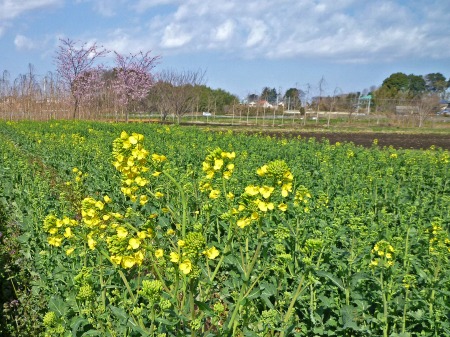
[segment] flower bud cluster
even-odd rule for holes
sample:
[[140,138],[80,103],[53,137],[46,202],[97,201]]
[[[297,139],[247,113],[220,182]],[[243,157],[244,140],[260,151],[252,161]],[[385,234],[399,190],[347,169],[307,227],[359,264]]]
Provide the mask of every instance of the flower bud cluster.
[[162,282],[158,280],[143,280],[142,283],[142,288],[138,293],[139,295],[143,297],[152,305],[156,303],[160,300],[161,296],[162,288]]
[[183,274],[187,275],[192,273],[192,276],[196,276],[201,270],[194,264],[200,259],[202,255],[211,260],[215,259],[219,255],[219,251],[213,246],[205,250],[206,240],[202,233],[198,232],[191,232],[186,235],[185,240],[178,240],[177,244],[178,246],[178,251],[174,251],[170,253],[170,261],[174,263],[178,264],[179,269]]
[[261,177],[263,177],[268,181],[270,181],[270,185],[276,187],[280,187],[282,197],[287,197],[292,191],[292,186],[293,176],[287,164],[282,160],[275,160],[263,166],[257,170],[257,174]]
[[57,317],[55,312],[50,311],[45,314],[43,320],[43,326],[44,324],[46,331],[45,329],[44,337],[60,336],[60,335],[64,334],[65,330],[59,319]]

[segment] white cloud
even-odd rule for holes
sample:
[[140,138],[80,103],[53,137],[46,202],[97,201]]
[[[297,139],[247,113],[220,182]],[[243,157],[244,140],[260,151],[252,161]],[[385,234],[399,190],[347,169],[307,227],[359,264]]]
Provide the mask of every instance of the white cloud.
[[175,24],[171,24],[165,28],[161,42],[161,46],[168,48],[174,48],[181,47],[191,41],[192,37],[191,35],[187,33],[185,29],[181,25]]
[[134,9],[139,12],[143,12],[149,9],[164,5],[169,5],[181,3],[183,2],[180,0],[138,0],[137,4],[132,5]]
[[374,60],[380,61],[416,57],[450,57],[449,43],[450,37],[446,32],[450,31],[450,23],[447,18],[450,5],[438,0],[418,0],[411,2],[399,0],[384,0],[373,2],[368,2],[357,0],[284,0],[275,2],[270,0],[229,0],[225,1],[205,0],[141,0],[136,4],[129,0],[130,5],[138,12],[139,21],[147,24],[140,25],[141,31],[128,34],[127,38],[114,36],[115,43],[125,50],[128,48],[133,50],[145,48],[159,49],[163,52],[178,53],[211,49],[227,52],[243,57],[270,58],[274,59],[323,57],[338,62],[360,62]]
[[90,3],[92,3],[94,10],[101,15],[105,17],[112,17],[118,14],[118,7],[122,5],[126,0],[113,0],[115,1],[107,0],[77,0],[77,3],[85,2]]
[[0,0],[0,20],[10,20],[15,18],[25,12],[42,8],[57,6],[61,4],[63,0],[4,0]]
[[250,34],[249,32],[245,45],[248,47],[253,47],[263,43],[265,39],[269,36],[268,29],[268,28],[265,23],[260,20],[251,20],[249,23]]
[[214,30],[213,39],[219,41],[225,41],[231,38],[233,34],[235,26],[235,24],[231,19],[227,20],[221,24]]
[[14,42],[15,45],[18,50],[30,50],[34,48],[35,46],[34,42],[30,39],[23,35],[16,35]]

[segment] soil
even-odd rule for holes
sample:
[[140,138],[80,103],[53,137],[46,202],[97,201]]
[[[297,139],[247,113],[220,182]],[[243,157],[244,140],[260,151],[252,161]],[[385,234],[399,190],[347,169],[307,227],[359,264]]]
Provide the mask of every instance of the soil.
[[356,145],[361,145],[365,147],[371,147],[375,139],[378,139],[378,147],[391,146],[398,149],[427,149],[434,145],[437,148],[441,148],[446,150],[450,150],[450,135],[436,134],[408,134],[386,133],[341,133],[301,132],[281,132],[279,133],[267,132],[274,136],[279,135],[294,137],[300,136],[303,138],[309,138],[313,137],[317,140],[328,139],[331,144],[338,142],[352,142]]
[[[291,137],[314,138],[319,141],[327,138],[331,144],[348,142],[365,147],[370,148],[373,144],[374,140],[377,139],[379,148],[392,146],[397,149],[428,149],[432,146],[446,150],[450,150],[450,131],[448,134],[442,133],[406,133],[384,132],[326,132],[316,131],[312,132],[306,131],[298,131],[277,129],[275,130],[266,129],[255,131],[243,129],[239,126],[230,127],[235,131],[239,132],[254,133],[260,133],[278,137]],[[226,124],[215,123],[207,125],[210,128],[224,129],[232,125]],[[189,125],[206,126],[204,123],[194,123],[180,123],[183,125]]]

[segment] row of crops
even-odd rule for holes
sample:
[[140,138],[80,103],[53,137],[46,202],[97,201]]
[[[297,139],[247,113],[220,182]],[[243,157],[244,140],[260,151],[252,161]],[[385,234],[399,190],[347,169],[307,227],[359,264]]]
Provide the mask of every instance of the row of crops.
[[0,122],[0,271],[2,310],[0,334],[4,336],[237,336],[450,336],[450,273],[448,269],[450,252],[450,155],[448,151],[433,148],[423,151],[378,148],[375,139],[372,148],[367,149],[346,143],[331,144],[312,139],[274,139],[267,136],[205,131],[194,128],[141,124],[120,124],[85,122]]

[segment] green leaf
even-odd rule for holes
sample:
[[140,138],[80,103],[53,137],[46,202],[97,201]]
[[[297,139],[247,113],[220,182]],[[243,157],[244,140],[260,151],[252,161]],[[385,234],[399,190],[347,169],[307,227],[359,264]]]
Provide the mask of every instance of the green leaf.
[[325,277],[329,279],[344,292],[345,288],[341,279],[330,273],[325,271],[320,271],[320,270],[315,273],[319,276]]
[[70,326],[72,329],[72,336],[77,336],[77,333],[81,325],[81,327],[83,327],[88,324],[89,324],[88,320],[85,318],[77,316],[73,318],[71,323]]
[[200,310],[204,313],[208,313],[209,315],[213,315],[214,313],[214,311],[207,305],[203,302],[198,301],[194,301],[195,305],[197,305]]
[[81,336],[101,336],[101,332],[100,332],[96,330],[90,330],[86,332]]
[[351,306],[347,305],[346,305],[342,307],[341,312],[342,319],[343,323],[343,328],[349,328],[354,330],[358,330],[358,325],[356,324],[355,313],[355,308]]
[[31,236],[31,233],[27,232],[17,237],[17,239],[16,239],[19,243],[24,244],[28,242]]
[[268,307],[271,309],[274,309],[274,306],[266,294],[262,294],[261,297],[261,298],[267,306]]
[[351,284],[352,288],[354,288],[360,280],[365,280],[369,278],[369,277],[366,273],[360,272],[356,273],[351,276]]
[[174,326],[178,324],[180,320],[178,319],[174,319],[169,321],[169,320],[162,318],[158,317],[157,316],[156,321],[168,326]]
[[260,288],[262,291],[262,295],[270,297],[271,296],[275,295],[277,290],[275,285],[267,282],[263,282],[260,284]]
[[59,297],[52,297],[49,302],[48,306],[50,311],[52,311],[56,313],[61,317],[65,316],[68,310],[67,303],[64,301]]
[[261,294],[261,293],[260,289],[256,288],[253,288],[252,290],[247,297],[247,299],[252,300],[259,297]]
[[109,307],[114,315],[118,318],[123,320],[126,321],[129,319],[129,315],[126,313],[124,309],[120,308],[110,305],[109,306]]

